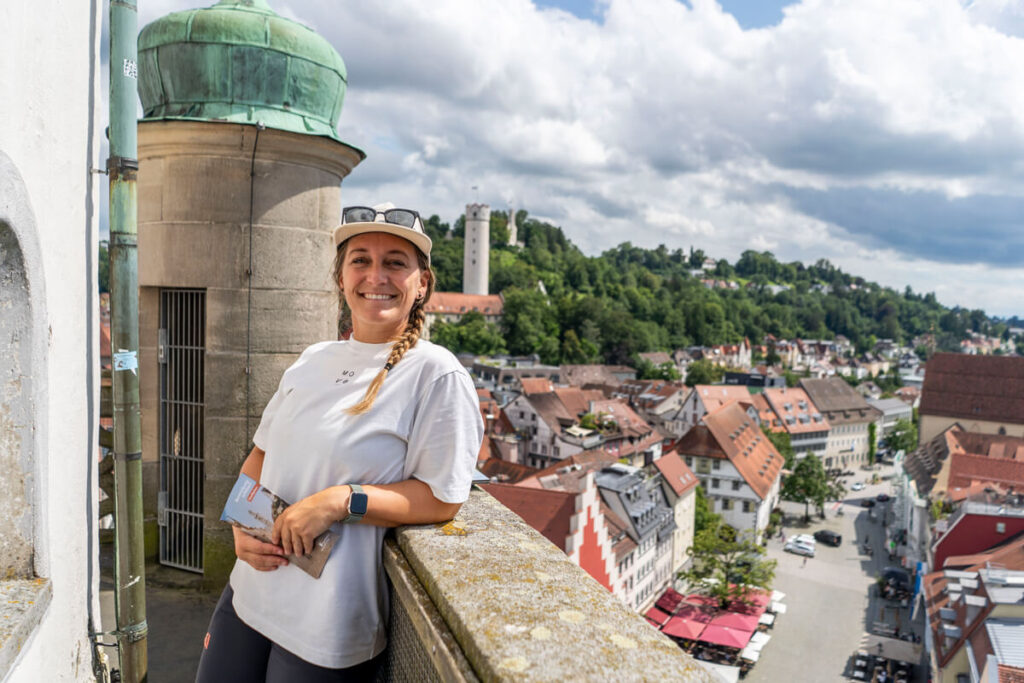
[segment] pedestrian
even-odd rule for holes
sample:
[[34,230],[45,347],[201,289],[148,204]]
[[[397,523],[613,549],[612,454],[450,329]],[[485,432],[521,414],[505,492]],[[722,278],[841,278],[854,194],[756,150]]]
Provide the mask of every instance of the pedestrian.
[[806,566],[808,558],[806,555],[804,555],[803,560],[802,567]]
[[[417,212],[386,205],[345,208],[333,238],[336,249],[333,278],[339,289],[340,329],[350,331],[350,338],[312,344],[286,372],[263,414],[241,471],[292,504],[276,518],[270,544],[234,528],[236,564],[212,617],[197,673],[196,683],[373,680],[384,657],[388,596],[380,555],[386,527],[451,520],[469,495],[473,470],[484,432],[472,378],[450,351],[420,339],[435,278],[430,266],[431,241]],[[287,556],[310,552],[314,539],[329,528],[339,535],[318,580],[288,562]]]

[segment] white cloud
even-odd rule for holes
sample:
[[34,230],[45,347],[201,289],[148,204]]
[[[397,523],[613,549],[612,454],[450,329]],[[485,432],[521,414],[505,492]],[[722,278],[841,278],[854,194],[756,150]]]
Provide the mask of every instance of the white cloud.
[[[607,0],[599,5],[600,22],[581,20],[558,10],[540,10],[527,0],[391,0],[387,1],[270,0],[276,11],[313,27],[337,47],[349,68],[349,90],[339,129],[343,137],[369,154],[344,185],[344,201],[374,202],[384,197],[454,220],[478,185],[481,199],[504,209],[506,199],[558,224],[589,254],[628,240],[643,246],[698,247],[717,257],[736,258],[745,248],[772,249],[781,259],[829,259],[854,273],[897,287],[936,292],[944,303],[969,305],[1000,314],[1021,313],[1023,268],[949,264],[940,247],[923,259],[907,235],[887,235],[883,229],[860,241],[839,216],[824,220],[803,214],[792,190],[880,192],[892,203],[908,196],[907,211],[920,204],[923,191],[960,200],[986,194],[1024,200],[1024,72],[1024,14],[1019,3],[1002,0],[807,0],[785,8],[783,21],[770,28],[746,31],[713,0]],[[140,7],[140,25],[191,2],[151,0]],[[993,219],[988,246],[1001,230],[1024,230]],[[935,226],[909,219],[899,229],[929,231]],[[958,240],[957,250],[970,249],[970,240]]]

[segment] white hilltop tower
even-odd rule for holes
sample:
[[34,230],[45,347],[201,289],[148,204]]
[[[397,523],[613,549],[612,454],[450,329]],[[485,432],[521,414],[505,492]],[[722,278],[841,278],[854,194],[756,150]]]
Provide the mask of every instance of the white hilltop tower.
[[463,293],[468,294],[487,295],[489,279],[489,241],[490,209],[489,205],[473,203],[466,206],[465,221],[463,288]]
[[508,242],[508,246],[515,246],[517,242],[517,231],[516,216],[514,206],[510,204],[508,212],[508,221],[507,225],[509,233]]

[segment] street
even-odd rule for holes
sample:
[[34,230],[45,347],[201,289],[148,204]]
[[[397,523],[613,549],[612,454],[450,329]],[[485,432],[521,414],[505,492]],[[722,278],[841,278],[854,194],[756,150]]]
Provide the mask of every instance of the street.
[[[874,508],[876,520],[871,521],[868,509],[860,507],[861,500],[884,493],[892,494],[889,482],[884,480],[857,492],[849,491],[842,506],[843,515],[837,514],[840,506],[834,502],[826,504],[826,519],[822,520],[813,512],[809,525],[802,523],[804,505],[786,502],[781,503],[786,515],[784,531],[787,537],[798,534],[811,534],[820,529],[830,529],[843,535],[840,547],[830,547],[818,541],[814,558],[806,558],[783,551],[783,542],[777,538],[768,541],[768,557],[778,561],[774,588],[785,593],[786,614],[779,615],[771,632],[772,639],[762,652],[760,659],[745,680],[757,683],[773,683],[779,681],[837,681],[845,679],[850,657],[856,649],[863,633],[871,630],[874,622],[883,622],[905,633],[909,628],[920,635],[922,624],[909,625],[909,609],[898,609],[877,597],[875,579],[884,567],[891,565],[884,547],[885,532],[881,516],[888,511],[889,503],[877,503]],[[872,473],[857,469],[854,476],[847,478],[847,489],[854,481],[867,481]],[[872,556],[863,555],[860,548],[867,539],[874,551]],[[893,470],[888,467],[877,472],[884,476]]]

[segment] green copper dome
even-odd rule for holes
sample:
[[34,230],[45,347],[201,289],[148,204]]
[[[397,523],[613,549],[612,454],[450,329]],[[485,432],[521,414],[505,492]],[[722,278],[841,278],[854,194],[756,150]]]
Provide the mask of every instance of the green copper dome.
[[347,73],[341,56],[324,38],[305,26],[275,14],[264,0],[222,0],[215,6],[172,13],[143,27],[138,40],[139,90],[144,120],[183,119],[255,124],[259,121],[269,127],[298,133],[326,136],[339,141],[336,130],[347,84]]

